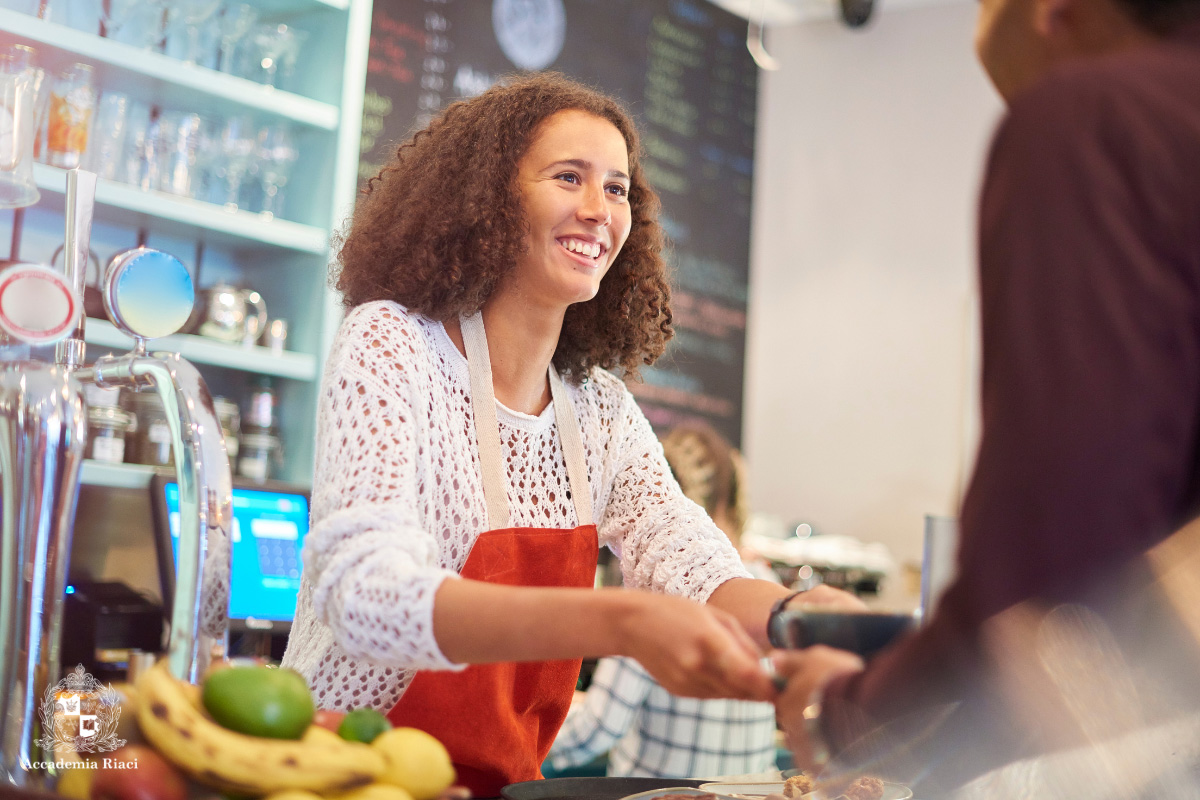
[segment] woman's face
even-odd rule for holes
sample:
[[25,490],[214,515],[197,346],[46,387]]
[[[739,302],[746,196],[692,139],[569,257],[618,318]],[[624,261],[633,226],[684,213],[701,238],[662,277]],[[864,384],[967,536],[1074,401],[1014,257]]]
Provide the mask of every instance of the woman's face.
[[629,160],[625,139],[611,122],[583,111],[569,110],[556,113],[541,123],[530,146],[518,164],[518,191],[529,227],[525,252],[519,257],[511,281],[528,300],[541,306],[562,307],[594,298],[601,281],[622,248],[631,228]]

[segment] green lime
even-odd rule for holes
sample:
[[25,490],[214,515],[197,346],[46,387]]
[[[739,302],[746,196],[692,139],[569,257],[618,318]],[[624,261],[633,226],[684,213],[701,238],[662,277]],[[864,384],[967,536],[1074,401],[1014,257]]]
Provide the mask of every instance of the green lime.
[[345,740],[366,743],[371,743],[379,734],[391,729],[392,725],[385,715],[374,709],[368,708],[362,708],[348,712],[337,730],[338,735]]
[[254,736],[281,739],[300,739],[313,720],[314,708],[310,691],[303,676],[290,669],[253,666],[249,667],[232,667],[212,672],[204,682],[202,695],[204,707],[216,722],[226,728]]

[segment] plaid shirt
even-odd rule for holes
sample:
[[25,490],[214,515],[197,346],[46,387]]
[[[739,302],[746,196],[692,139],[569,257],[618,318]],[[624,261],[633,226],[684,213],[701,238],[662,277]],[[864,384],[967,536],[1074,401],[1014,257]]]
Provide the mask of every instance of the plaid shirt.
[[679,778],[701,778],[761,772],[775,769],[775,716],[773,704],[735,700],[703,700],[673,696],[657,683],[638,662],[628,658],[603,658],[597,666],[584,703],[569,714],[552,747],[548,760],[556,771],[587,763],[611,748],[607,775]]

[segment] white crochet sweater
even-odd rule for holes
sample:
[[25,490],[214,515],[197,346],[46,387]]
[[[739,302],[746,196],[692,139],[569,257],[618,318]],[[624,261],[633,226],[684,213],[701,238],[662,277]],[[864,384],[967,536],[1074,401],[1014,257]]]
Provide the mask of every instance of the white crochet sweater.
[[[373,302],[355,308],[343,322],[327,361],[319,407],[311,528],[303,552],[304,569],[296,615],[283,663],[306,675],[319,707],[339,710],[367,706],[386,711],[396,703],[417,669],[456,669],[439,649],[432,632],[433,596],[443,580],[457,577],[478,534],[488,528],[465,361],[441,325],[390,302]],[[733,547],[697,505],[685,497],[669,472],[656,437],[622,382],[603,370],[594,370],[586,384],[566,387],[581,428],[600,544],[609,546],[619,558],[626,586],[705,600],[716,587],[733,577],[749,577]],[[536,418],[497,405],[513,527],[573,528],[577,525],[552,403]]]

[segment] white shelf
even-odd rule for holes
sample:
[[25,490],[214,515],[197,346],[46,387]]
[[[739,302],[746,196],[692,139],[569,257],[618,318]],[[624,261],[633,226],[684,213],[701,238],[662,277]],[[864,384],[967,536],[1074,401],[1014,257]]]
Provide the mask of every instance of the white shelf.
[[[149,351],[171,351],[194,363],[203,364],[303,381],[313,381],[317,376],[316,357],[304,353],[286,352],[277,356],[265,347],[245,347],[223,343],[206,337],[187,334],[176,334],[159,339],[150,340],[147,347]],[[124,351],[132,350],[133,340],[106,320],[88,318],[85,323],[85,339],[88,344]]]
[[134,464],[113,464],[89,459],[84,461],[80,479],[82,484],[110,488],[139,489],[147,487],[156,470],[154,466]]
[[[214,101],[241,106],[248,111],[270,114],[326,131],[335,131],[339,124],[339,109],[332,105],[176,59],[7,9],[0,9],[0,28],[27,43],[38,44],[70,53],[96,66],[102,65],[121,74],[118,80],[107,80],[104,74],[97,75],[101,89],[110,84],[119,84],[127,88],[133,83],[130,79],[136,76],[157,87],[158,102],[184,107],[202,113],[215,107]],[[43,58],[38,65],[46,66]]]
[[[198,231],[210,231],[237,244],[257,243],[299,252],[324,255],[328,247],[328,233],[324,229],[240,210],[231,210],[216,205],[107,180],[99,180],[96,194],[97,217],[116,223],[142,227],[145,220],[129,217],[148,217],[173,223],[176,229],[203,239],[212,238],[199,235]],[[67,171],[39,163],[34,165],[35,181],[41,190],[62,195],[65,191]],[[170,226],[156,225],[156,230],[170,230]]]
[[292,13],[309,11],[314,8],[327,8],[344,12],[349,6],[349,0],[257,0],[254,4],[263,16],[272,15],[285,16]]

